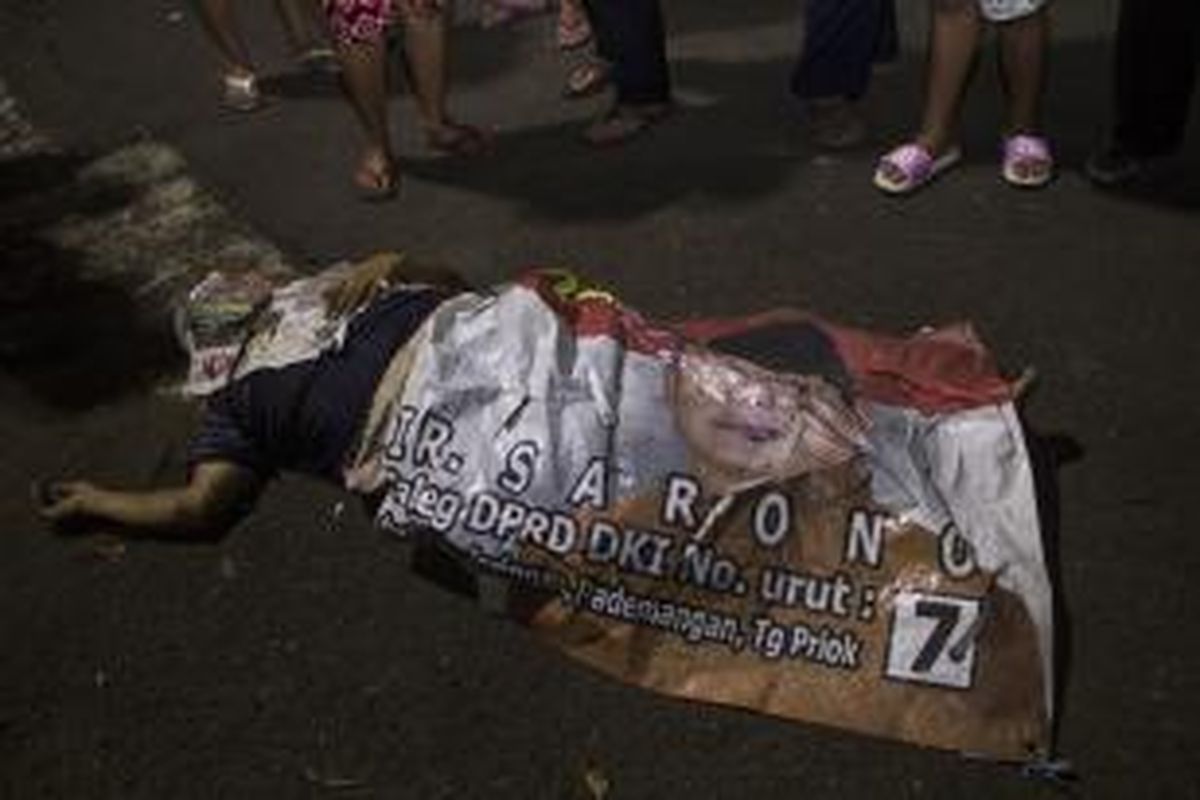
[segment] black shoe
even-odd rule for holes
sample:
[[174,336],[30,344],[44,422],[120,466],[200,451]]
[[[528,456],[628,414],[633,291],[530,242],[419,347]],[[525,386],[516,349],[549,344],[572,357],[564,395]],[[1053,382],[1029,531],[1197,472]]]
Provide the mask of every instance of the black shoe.
[[840,150],[852,148],[863,143],[867,137],[867,126],[855,103],[842,98],[814,98],[808,102],[808,117],[809,135],[814,144],[820,148],[830,150]]
[[1128,184],[1144,176],[1148,167],[1147,159],[1130,154],[1116,145],[1108,145],[1094,151],[1085,162],[1084,171],[1088,178],[1095,184],[1102,187],[1115,187]]

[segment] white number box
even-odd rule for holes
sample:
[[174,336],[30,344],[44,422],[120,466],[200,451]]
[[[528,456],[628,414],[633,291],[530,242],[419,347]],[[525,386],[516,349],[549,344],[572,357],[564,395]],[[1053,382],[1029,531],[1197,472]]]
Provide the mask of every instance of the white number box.
[[885,667],[885,676],[891,679],[967,690],[973,685],[976,654],[976,643],[983,621],[981,599],[915,592],[901,592],[895,599]]

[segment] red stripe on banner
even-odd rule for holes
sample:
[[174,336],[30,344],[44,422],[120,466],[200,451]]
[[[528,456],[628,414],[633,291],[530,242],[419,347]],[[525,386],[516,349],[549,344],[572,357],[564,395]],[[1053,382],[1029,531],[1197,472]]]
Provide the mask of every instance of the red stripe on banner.
[[675,327],[685,338],[703,343],[774,325],[808,323],[818,328],[830,338],[854,380],[856,392],[866,399],[887,404],[909,406],[926,413],[950,412],[989,404],[1009,402],[1014,398],[1013,383],[1002,377],[990,353],[977,336],[972,326],[966,322],[922,331],[907,337],[889,336],[831,323],[797,309],[777,309],[743,317],[704,319],[683,322]]
[[517,282],[535,292],[570,328],[577,337],[608,337],[619,343],[625,350],[645,355],[665,357],[678,352],[681,342],[680,334],[671,327],[657,325],[620,303],[614,295],[567,272],[554,270],[532,270],[522,274]]
[[535,270],[523,274],[518,282],[536,292],[572,329],[578,336],[609,336],[630,351],[664,357],[678,352],[684,339],[707,345],[712,341],[775,325],[809,323],[828,335],[854,381],[857,395],[876,402],[912,407],[926,413],[942,413],[1014,400],[1013,384],[1001,375],[992,357],[968,322],[923,330],[907,337],[881,334],[832,323],[798,309],[776,309],[747,316],[691,320],[668,326],[656,325],[626,307],[612,295],[565,271]]

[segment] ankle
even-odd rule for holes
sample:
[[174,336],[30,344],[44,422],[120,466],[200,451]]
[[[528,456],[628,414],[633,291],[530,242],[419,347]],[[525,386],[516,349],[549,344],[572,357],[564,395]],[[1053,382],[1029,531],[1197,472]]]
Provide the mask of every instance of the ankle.
[[256,74],[252,67],[246,65],[236,64],[227,64],[223,70],[222,77],[226,82],[247,84],[252,83],[256,80]]
[[378,163],[389,162],[393,161],[393,155],[389,146],[369,145],[361,149],[360,160],[364,162],[374,162]]
[[1018,124],[1013,123],[1006,126],[1003,131],[1003,135],[1007,138],[1018,136],[1040,136],[1041,125],[1033,124],[1022,123]]
[[939,131],[923,131],[915,137],[914,142],[935,157],[941,156],[950,148],[951,142],[951,138],[948,133]]

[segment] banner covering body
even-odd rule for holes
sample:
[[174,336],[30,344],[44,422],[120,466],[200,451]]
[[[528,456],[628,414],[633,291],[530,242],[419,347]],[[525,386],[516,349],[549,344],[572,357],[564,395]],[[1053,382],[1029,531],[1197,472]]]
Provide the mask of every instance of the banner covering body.
[[419,528],[482,572],[503,577],[511,588],[510,612],[563,652],[619,679],[668,694],[1003,759],[1034,759],[1048,753],[1051,715],[1051,594],[1042,554],[1030,465],[1008,385],[968,326],[944,328],[897,339],[848,329],[793,310],[670,326],[654,324],[564,272],[535,272],[492,293],[459,295],[443,304],[397,357],[380,387],[349,486],[382,494],[376,523],[403,536]]

